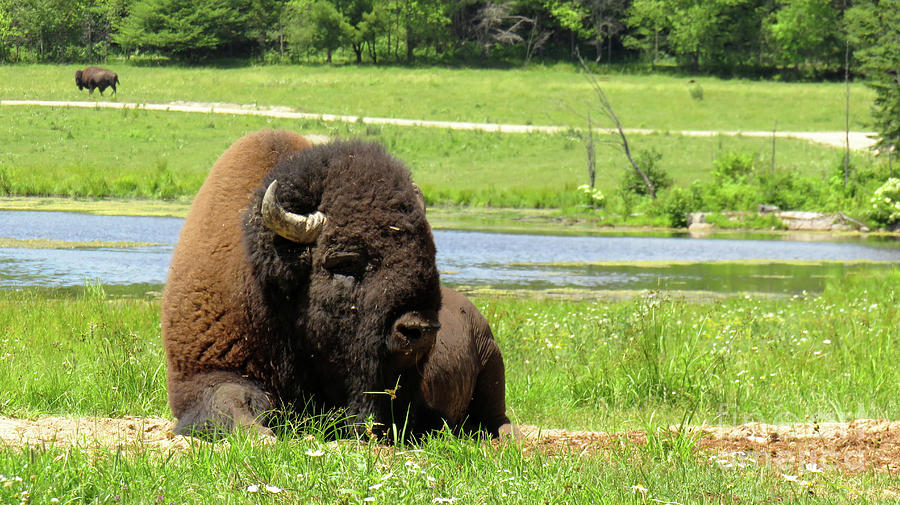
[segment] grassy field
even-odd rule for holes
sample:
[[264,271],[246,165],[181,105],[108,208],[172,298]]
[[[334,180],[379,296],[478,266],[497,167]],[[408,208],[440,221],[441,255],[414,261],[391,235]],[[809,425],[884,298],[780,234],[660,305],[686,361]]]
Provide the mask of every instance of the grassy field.
[[[196,192],[214,161],[232,142],[244,134],[264,128],[281,128],[336,137],[363,137],[382,142],[390,152],[407,162],[430,203],[527,207],[566,207],[581,203],[582,196],[574,188],[588,181],[583,141],[573,134],[508,134],[395,127],[193,113],[29,107],[0,107],[0,194],[131,197],[159,199],[188,198]],[[638,152],[654,150],[662,155],[659,165],[674,177],[675,183],[686,188],[693,180],[710,181],[714,160],[728,153],[749,153],[765,168],[771,160],[771,139],[723,136],[704,138],[660,134],[632,137],[632,148]],[[826,178],[838,168],[843,155],[838,150],[797,140],[778,139],[776,157],[778,167],[805,176]],[[615,190],[627,168],[627,160],[615,147],[599,146],[597,186],[610,196]],[[854,163],[865,164],[869,155],[854,153]]]
[[[757,421],[776,423],[900,417],[900,405],[894,387],[900,380],[897,349],[900,272],[895,270],[872,278],[852,278],[835,282],[820,296],[767,299],[740,297],[717,301],[685,301],[658,292],[619,302],[478,296],[474,300],[491,322],[506,359],[509,412],[515,422],[549,427],[600,430],[654,429],[691,419],[691,423],[730,424]],[[536,503],[544,500],[586,503],[646,503],[630,486],[644,486],[653,498],[683,503],[850,502],[859,498],[852,490],[896,489],[900,480],[883,473],[810,475],[816,493],[783,478],[780,469],[766,466],[726,467],[709,463],[690,437],[653,440],[646,445],[620,444],[604,454],[561,457],[439,435],[414,445],[388,449],[365,442],[325,442],[325,425],[289,434],[273,446],[259,446],[235,434],[226,446],[204,447],[173,456],[147,451],[131,454],[93,449],[0,449],[0,492],[0,501],[9,502],[26,490],[32,503],[117,502],[171,502],[276,503],[285,499],[354,503],[373,496],[377,501],[415,503],[453,497],[464,503]],[[0,414],[8,416],[167,416],[164,358],[159,336],[159,306],[157,298],[113,296],[102,287],[90,285],[80,290],[0,290]],[[280,487],[285,494],[265,491],[264,484]],[[255,495],[247,488],[261,485]]]
[[[596,102],[592,89],[576,65],[562,65],[504,70],[354,66],[176,67],[137,66],[109,63],[121,78],[118,96],[99,99],[151,103],[177,101],[219,102],[285,106],[308,112],[437,120],[584,126],[583,122],[571,110],[585,111],[585,104]],[[776,122],[781,131],[843,131],[845,91],[841,83],[786,83],[659,75],[629,75],[601,69],[597,78],[626,127],[665,130],[771,130]],[[73,81],[77,65],[9,65],[0,67],[4,99],[88,100],[87,91],[79,92]],[[866,130],[873,93],[859,82],[851,85],[851,130]]]

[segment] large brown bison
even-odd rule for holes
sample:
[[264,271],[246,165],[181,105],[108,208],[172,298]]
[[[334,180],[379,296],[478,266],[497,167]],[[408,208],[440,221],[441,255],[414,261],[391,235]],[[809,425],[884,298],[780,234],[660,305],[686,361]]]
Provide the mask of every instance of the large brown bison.
[[433,240],[419,197],[405,168],[376,145],[358,142],[337,142],[314,147],[298,135],[281,131],[264,131],[241,138],[219,158],[195,199],[175,250],[163,301],[162,328],[168,365],[169,401],[180,433],[246,425],[268,433],[258,416],[271,408],[301,408],[311,400],[320,409],[344,409],[351,419],[388,425],[395,420],[402,423],[421,384],[421,366],[436,338],[441,295]]
[[245,426],[270,434],[264,413],[273,409],[298,410],[311,404],[318,410],[343,408],[352,422],[372,421],[383,430],[393,422],[413,435],[447,424],[456,430],[483,429],[495,435],[511,430],[505,412],[504,364],[486,320],[462,294],[440,287],[435,261],[435,249],[422,198],[405,168],[375,144],[344,141],[313,147],[299,135],[282,131],[261,131],[238,140],[219,158],[193,202],[174,254],[163,301],[162,331],[168,363],[169,400],[180,434]]
[[87,87],[91,95],[95,88],[99,88],[101,96],[107,87],[111,87],[114,93],[117,93],[116,86],[119,82],[118,76],[115,72],[95,66],[90,66],[82,70],[75,71],[75,81],[80,91]]

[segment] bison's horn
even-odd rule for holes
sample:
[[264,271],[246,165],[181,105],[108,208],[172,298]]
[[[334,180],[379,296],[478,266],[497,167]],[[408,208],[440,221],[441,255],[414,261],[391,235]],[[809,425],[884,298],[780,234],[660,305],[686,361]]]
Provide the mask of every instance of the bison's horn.
[[322,212],[318,211],[308,215],[295,214],[287,211],[276,201],[275,193],[277,188],[277,181],[273,180],[267,189],[262,202],[261,211],[263,222],[267,227],[283,238],[299,243],[307,244],[315,242],[325,223],[327,218]]

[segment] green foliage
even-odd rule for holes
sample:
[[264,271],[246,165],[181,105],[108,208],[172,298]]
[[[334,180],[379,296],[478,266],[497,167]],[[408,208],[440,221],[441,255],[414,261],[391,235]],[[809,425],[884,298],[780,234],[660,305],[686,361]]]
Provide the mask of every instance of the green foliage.
[[224,2],[217,0],[200,0],[188,3],[177,0],[136,0],[129,8],[129,14],[122,22],[113,40],[126,50],[149,49],[178,57],[196,58],[213,52],[226,45],[243,41],[243,33],[246,28],[246,18],[247,0],[231,0]]
[[900,0],[887,0],[877,1],[867,0],[854,3],[854,7],[848,11],[848,25],[851,35],[851,40],[857,49],[854,54],[862,62],[862,66],[867,78],[867,82],[876,92],[872,113],[875,125],[880,135],[878,146],[886,151],[895,150],[900,143]]
[[809,63],[814,65],[837,60],[842,45],[839,39],[840,33],[834,28],[840,24],[838,10],[834,8],[829,0],[794,0],[786,3],[781,8],[771,14],[767,28],[772,40],[773,59],[777,63],[797,67]]
[[[656,192],[659,192],[671,186],[673,181],[666,171],[658,164],[662,158],[662,154],[654,149],[650,149],[638,152],[635,161],[654,186]],[[649,190],[644,180],[633,168],[630,167],[624,170],[620,186],[623,191],[632,193],[638,195],[649,195]]]
[[668,220],[668,225],[675,228],[686,228],[689,215],[692,212],[700,210],[698,203],[693,197],[691,192],[679,187],[674,187],[665,194],[663,201],[663,211]]
[[349,40],[353,29],[344,15],[331,2],[324,0],[294,0],[288,4],[288,16],[291,21],[286,34],[286,39],[293,50],[300,52],[310,49],[327,52],[327,62],[331,63],[332,53]]
[[585,184],[578,186],[577,190],[583,194],[584,204],[593,208],[601,208],[605,205],[606,197],[600,189]]
[[754,163],[754,158],[751,154],[739,152],[726,152],[719,156],[713,163],[713,178],[716,183],[726,183],[733,182],[742,183],[748,181],[753,173]]
[[871,215],[872,219],[878,223],[887,226],[900,222],[900,179],[896,178],[890,178],[881,186],[876,190],[870,200],[872,206]]

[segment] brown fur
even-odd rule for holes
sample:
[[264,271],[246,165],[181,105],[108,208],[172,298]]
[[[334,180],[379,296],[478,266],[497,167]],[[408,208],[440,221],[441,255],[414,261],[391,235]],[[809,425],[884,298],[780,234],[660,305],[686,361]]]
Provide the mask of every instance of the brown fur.
[[101,96],[107,87],[111,87],[114,93],[117,93],[116,85],[120,82],[115,72],[95,66],[90,66],[82,70],[76,71],[75,78],[76,84],[81,91],[86,87],[91,95],[95,88],[99,88]]
[[439,429],[444,422],[454,430],[471,431],[484,430],[496,437],[503,433],[511,433],[515,431],[506,415],[505,394],[505,371],[502,355],[495,341],[487,320],[465,296],[454,290],[442,287],[442,306],[438,316],[441,325],[434,348],[425,366],[419,405],[424,411],[421,416],[423,428]]
[[[264,131],[239,139],[216,163],[192,205],[175,252],[163,301],[163,334],[169,369],[169,399],[180,432],[246,425],[268,433],[259,415],[274,407],[298,408],[311,399],[317,409],[345,409],[350,419],[370,418],[384,426],[404,413],[421,385],[420,366],[434,343],[440,295],[433,240],[407,170],[375,144],[339,142],[313,147],[295,133]],[[314,244],[296,244],[276,235],[262,223],[258,209],[265,189],[273,179],[279,180],[277,199],[289,212],[308,213],[318,209],[328,215],[328,223]],[[384,391],[397,389],[393,401]],[[346,263],[348,253],[356,254],[356,260]]]

